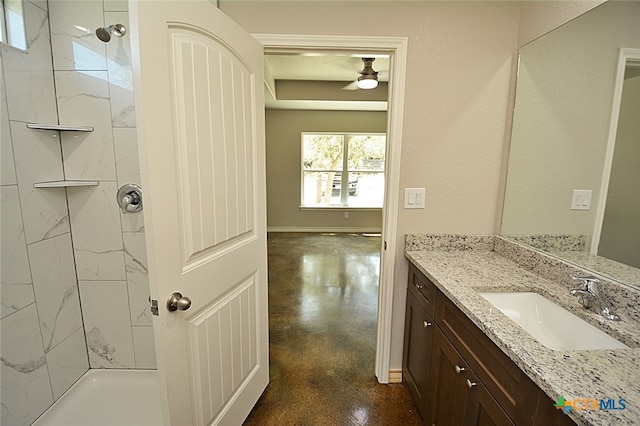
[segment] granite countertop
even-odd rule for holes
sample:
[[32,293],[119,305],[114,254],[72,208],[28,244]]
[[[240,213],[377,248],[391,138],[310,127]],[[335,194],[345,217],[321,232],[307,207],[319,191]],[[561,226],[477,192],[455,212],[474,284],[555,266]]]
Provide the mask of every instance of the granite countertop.
[[[545,278],[490,250],[444,250],[436,249],[418,249],[405,251],[406,257],[421,271],[446,295],[551,398],[550,404],[562,396],[566,401],[578,398],[597,399],[613,399],[617,402],[622,397],[626,402],[626,409],[590,411],[572,409],[569,414],[576,423],[587,425],[632,425],[640,423],[640,324],[624,315],[619,323],[605,320],[599,315],[583,308],[575,297],[570,295],[566,286]],[[478,292],[531,291],[541,294],[626,344],[631,349],[601,350],[574,350],[560,351],[546,348],[478,294]]]

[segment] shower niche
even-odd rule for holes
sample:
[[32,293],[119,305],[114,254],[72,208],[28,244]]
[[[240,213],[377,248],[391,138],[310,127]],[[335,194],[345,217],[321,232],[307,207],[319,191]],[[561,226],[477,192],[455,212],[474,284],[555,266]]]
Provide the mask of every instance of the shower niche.
[[[93,180],[68,180],[64,179],[60,180],[41,182],[35,182],[33,185],[34,188],[47,188],[70,187],[97,186],[100,182]],[[27,123],[26,125],[27,129],[45,130],[61,132],[63,131],[68,132],[93,132],[94,128],[91,126],[73,126],[53,125],[47,124]],[[63,140],[59,136],[58,140]]]

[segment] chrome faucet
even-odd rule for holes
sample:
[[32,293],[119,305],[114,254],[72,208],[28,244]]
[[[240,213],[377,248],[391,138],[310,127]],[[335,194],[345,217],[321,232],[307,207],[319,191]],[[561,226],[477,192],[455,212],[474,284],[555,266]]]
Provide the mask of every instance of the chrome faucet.
[[571,295],[578,296],[580,302],[584,307],[593,309],[607,319],[614,321],[619,321],[620,317],[614,313],[600,285],[600,281],[598,278],[591,276],[574,276],[573,279],[584,282],[582,287],[570,290]]

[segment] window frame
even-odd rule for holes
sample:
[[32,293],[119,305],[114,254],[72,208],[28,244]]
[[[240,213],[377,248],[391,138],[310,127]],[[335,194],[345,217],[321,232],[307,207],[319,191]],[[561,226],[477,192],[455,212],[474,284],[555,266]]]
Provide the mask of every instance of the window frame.
[[27,52],[27,43],[25,16],[24,4],[23,0],[0,0],[0,43],[18,50],[22,52]]
[[[381,206],[350,206],[348,203],[348,187],[343,191],[341,186],[340,197],[340,204],[322,205],[305,205],[304,200],[304,183],[305,173],[341,173],[341,185],[345,174],[348,180],[349,173],[381,173],[386,181],[386,165],[388,146],[387,132],[301,132],[300,143],[300,203],[299,208],[302,210],[348,210],[371,211],[379,211],[383,209],[384,203],[384,195]],[[320,135],[343,136],[342,168],[339,171],[326,169],[305,169],[304,164],[304,143],[305,135]],[[385,167],[380,171],[375,171],[364,169],[359,169],[349,170],[349,136],[383,136],[385,144],[384,157],[384,161]]]

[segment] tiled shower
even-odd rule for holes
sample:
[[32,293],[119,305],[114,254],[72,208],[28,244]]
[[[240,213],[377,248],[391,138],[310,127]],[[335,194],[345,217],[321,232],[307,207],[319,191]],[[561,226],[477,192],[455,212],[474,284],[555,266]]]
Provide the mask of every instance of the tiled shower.
[[[113,38],[106,45],[94,35],[95,28],[118,23],[128,26],[127,1],[23,0],[29,49],[26,53],[2,45],[0,66],[2,73],[1,100],[1,274],[1,372],[2,426],[29,425],[90,368],[151,369],[156,368],[152,323],[149,310],[144,229],[141,213],[122,214],[115,200],[117,189],[125,183],[140,183],[132,86],[129,37]],[[94,127],[92,132],[29,129],[25,123]],[[75,181],[90,182],[90,186],[34,188],[34,183]]]

